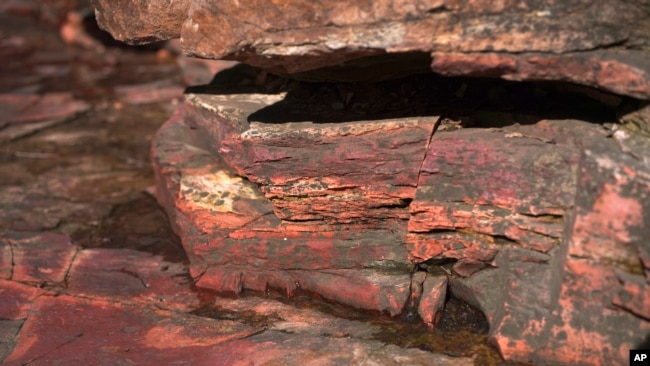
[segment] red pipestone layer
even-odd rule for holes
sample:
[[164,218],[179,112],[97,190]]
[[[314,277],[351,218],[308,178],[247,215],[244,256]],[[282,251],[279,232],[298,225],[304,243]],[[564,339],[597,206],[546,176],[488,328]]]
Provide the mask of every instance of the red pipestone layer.
[[649,286],[647,240],[650,236],[650,164],[636,156],[645,152],[640,135],[622,129],[614,133],[618,146],[600,125],[574,120],[545,120],[523,125],[502,118],[497,128],[436,129],[440,121],[436,116],[318,124],[301,119],[281,124],[270,122],[258,112],[283,102],[284,94],[240,94],[226,95],[188,94],[184,104],[161,129],[154,142],[153,153],[159,196],[191,260],[191,271],[199,286],[220,291],[283,289],[289,296],[300,288],[352,306],[398,315],[411,305],[428,325],[435,326],[448,292],[482,309],[490,324],[490,338],[506,359],[525,362],[581,362],[589,364],[621,364],[628,349],[641,342],[650,330],[647,309]]

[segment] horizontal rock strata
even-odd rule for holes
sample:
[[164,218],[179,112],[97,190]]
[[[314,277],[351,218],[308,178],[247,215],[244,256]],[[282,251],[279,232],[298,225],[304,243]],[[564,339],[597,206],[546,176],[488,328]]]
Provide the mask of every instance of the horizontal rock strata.
[[312,2],[293,0],[280,3],[244,0],[122,1],[94,0],[98,22],[117,39],[137,44],[180,37],[184,53],[203,58],[236,60],[277,73],[316,80],[380,79],[427,69],[446,75],[465,75],[506,78],[512,80],[558,80],[569,81],[643,99],[650,99],[650,6],[644,1],[577,0],[553,2],[539,0],[494,2],[486,0],[463,1],[449,0],[392,2],[388,1]]
[[[340,107],[323,93],[309,105],[297,103],[296,95],[312,100],[297,89],[280,93],[253,91],[225,95],[197,88],[186,94],[185,103],[162,128],[154,140],[153,154],[159,197],[187,251],[197,286],[227,292],[281,290],[290,295],[301,289],[355,307],[398,315],[410,307],[431,327],[437,323],[448,292],[482,310],[490,323],[490,340],[507,360],[526,362],[583,362],[587,364],[621,364],[628,349],[641,343],[650,330],[646,309],[649,285],[647,245],[650,205],[650,167],[644,157],[644,135],[632,132],[632,121],[613,133],[601,125],[573,119],[545,120],[505,113],[485,113],[493,127],[463,127],[446,117],[414,110],[390,117],[369,119],[383,114],[350,114],[352,103],[345,105],[347,119],[331,111]],[[644,112],[625,117],[636,122]],[[320,117],[341,122],[313,122]]]

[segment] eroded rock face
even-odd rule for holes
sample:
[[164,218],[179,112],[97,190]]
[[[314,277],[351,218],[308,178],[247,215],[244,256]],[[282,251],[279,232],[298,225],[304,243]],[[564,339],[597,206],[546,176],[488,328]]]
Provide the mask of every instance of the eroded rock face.
[[[290,295],[300,288],[355,307],[397,315],[407,311],[418,314],[428,326],[435,326],[448,293],[483,310],[490,325],[490,340],[507,360],[536,363],[624,364],[628,350],[642,343],[650,330],[647,308],[649,286],[648,243],[650,223],[650,174],[644,108],[626,115],[617,130],[606,129],[602,124],[570,118],[546,120],[511,109],[506,85],[492,88],[487,93],[502,110],[466,111],[458,117],[454,107],[460,94],[471,95],[477,86],[468,82],[460,88],[418,77],[413,83],[400,82],[378,86],[314,85],[291,85],[276,92],[267,87],[234,89],[227,95],[218,86],[191,89],[183,105],[158,133],[152,150],[160,198],[185,246],[197,286],[223,291],[280,289]],[[533,87],[531,112],[549,110],[543,89]],[[513,93],[519,103],[526,103],[525,90]],[[414,90],[414,85],[436,85],[436,89]]]
[[98,22],[119,40],[137,44],[180,37],[183,48],[187,54],[204,58],[237,60],[281,74],[310,79],[350,80],[387,78],[428,69],[444,75],[464,75],[498,77],[514,80],[560,80],[574,82],[644,99],[650,98],[650,5],[642,1],[577,0],[554,2],[539,0],[532,1],[442,0],[319,2],[299,0],[260,3],[252,0],[116,1],[94,0]]

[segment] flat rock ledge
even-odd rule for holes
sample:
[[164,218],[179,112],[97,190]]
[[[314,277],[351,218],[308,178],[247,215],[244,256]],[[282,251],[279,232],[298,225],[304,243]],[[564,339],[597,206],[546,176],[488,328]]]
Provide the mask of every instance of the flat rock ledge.
[[[433,328],[448,296],[458,297],[483,311],[490,325],[489,339],[506,360],[537,364],[627,365],[628,350],[646,342],[650,326],[650,166],[647,133],[633,126],[647,126],[648,109],[629,114],[618,130],[607,130],[600,124],[568,119],[558,120],[529,119],[527,123],[514,123],[510,114],[487,114],[494,128],[460,127],[431,112],[418,117],[352,118],[324,123],[292,111],[288,93],[243,92],[227,94],[194,88],[185,94],[185,102],[156,134],[152,148],[159,202],[163,205],[191,260],[191,273],[199,287],[225,292],[281,290],[289,296],[300,289],[354,307],[391,314],[416,313]],[[307,108],[322,116],[316,103]]]
[[551,80],[572,82],[642,99],[650,99],[650,5],[649,1],[607,0],[567,0],[563,1],[521,0],[496,1],[486,0],[380,1],[362,0],[350,2],[290,0],[281,2],[242,0],[93,0],[99,24],[117,39],[135,44],[179,38],[185,54],[202,58],[236,60],[282,75],[290,75],[307,80],[378,80],[426,70],[446,75],[497,77],[512,80]]

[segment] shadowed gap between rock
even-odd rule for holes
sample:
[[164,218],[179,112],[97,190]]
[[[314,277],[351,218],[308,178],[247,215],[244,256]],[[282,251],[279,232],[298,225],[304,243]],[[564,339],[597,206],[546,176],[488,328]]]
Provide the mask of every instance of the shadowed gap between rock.
[[[622,107],[629,108],[639,103],[637,100],[574,84],[559,82],[516,82],[494,79],[459,77],[443,77],[430,72],[378,82],[332,83],[308,83],[269,74],[264,84],[256,86],[255,81],[262,71],[246,65],[241,64],[217,73],[211,84],[187,88],[187,93],[225,95],[247,93],[276,94],[287,93],[283,100],[250,114],[249,121],[272,124],[290,122],[330,123],[430,116],[442,116],[446,119],[459,122],[460,127],[498,128],[511,124],[531,124],[543,119],[578,119],[596,123],[614,122]],[[497,116],[508,118],[493,118]]]

